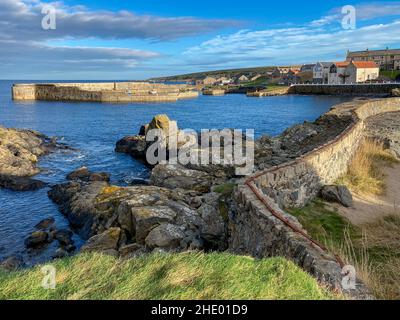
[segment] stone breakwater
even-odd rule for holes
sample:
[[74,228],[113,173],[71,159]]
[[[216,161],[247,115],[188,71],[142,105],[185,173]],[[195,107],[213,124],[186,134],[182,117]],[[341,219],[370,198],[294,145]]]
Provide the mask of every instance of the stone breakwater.
[[[256,257],[283,256],[294,261],[305,270],[315,276],[318,280],[332,288],[341,290],[342,267],[336,258],[305,237],[306,232],[295,218],[283,210],[288,207],[301,207],[316,196],[323,185],[333,183],[347,170],[348,165],[360,142],[366,134],[365,129],[365,122],[375,116],[389,112],[400,111],[400,98],[395,98],[376,100],[358,101],[337,106],[330,111],[331,114],[342,113],[351,115],[352,121],[344,131],[331,141],[311,151],[291,162],[273,167],[257,173],[239,186],[235,194],[237,214],[231,222],[230,249],[236,252],[250,254]],[[369,294],[364,285],[358,281],[357,290],[343,291],[356,298],[368,298]]]
[[380,95],[384,95],[388,96],[391,95],[393,90],[400,88],[400,83],[392,83],[390,84],[365,84],[343,85],[320,85],[300,84],[291,86],[288,91],[288,94],[320,95],[348,95],[353,96],[370,95],[375,96]]
[[12,96],[14,100],[33,100],[56,101],[72,101],[95,102],[126,103],[135,102],[174,102],[178,100],[198,97],[199,93],[192,86],[184,85],[175,85],[155,84],[143,82],[112,82],[108,83],[65,83],[43,84],[17,84],[12,86]]

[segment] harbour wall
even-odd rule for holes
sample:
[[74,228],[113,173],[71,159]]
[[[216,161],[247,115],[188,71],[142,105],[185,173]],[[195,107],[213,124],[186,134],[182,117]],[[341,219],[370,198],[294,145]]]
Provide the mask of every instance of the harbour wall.
[[[323,185],[332,184],[343,174],[347,171],[350,162],[365,134],[365,120],[376,115],[388,112],[400,112],[400,98],[388,98],[354,102],[353,108],[346,107],[346,111],[351,113],[353,121],[339,136],[305,155],[291,162],[256,173],[237,188],[235,195],[235,202],[237,209],[237,214],[231,221],[230,249],[236,253],[247,254],[260,258],[275,256],[281,256],[289,258],[324,284],[332,288],[343,292],[357,299],[363,299],[371,297],[369,291],[361,281],[357,280],[356,289],[346,290],[342,288],[341,283],[343,277],[342,272],[344,265],[342,261],[328,252],[317,243],[314,243],[297,219],[286,212],[284,208],[293,207],[302,207],[309,201],[315,198]],[[337,109],[343,107],[339,105]]]

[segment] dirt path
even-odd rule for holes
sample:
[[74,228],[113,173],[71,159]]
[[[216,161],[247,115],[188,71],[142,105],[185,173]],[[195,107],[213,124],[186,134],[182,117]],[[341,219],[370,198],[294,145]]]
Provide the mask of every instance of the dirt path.
[[341,214],[345,216],[353,224],[359,226],[363,224],[371,222],[380,217],[400,212],[400,165],[395,165],[392,167],[387,167],[385,170],[387,190],[385,196],[364,196],[353,194],[354,204],[352,208],[347,208],[336,206]]

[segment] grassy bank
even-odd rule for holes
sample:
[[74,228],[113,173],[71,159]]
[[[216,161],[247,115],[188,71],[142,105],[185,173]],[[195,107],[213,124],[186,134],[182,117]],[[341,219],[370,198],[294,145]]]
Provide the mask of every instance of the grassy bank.
[[[376,297],[383,299],[400,299],[400,212],[394,212],[389,215],[382,212],[382,216],[359,226],[354,226],[334,208],[321,200],[317,199],[302,209],[290,209],[290,213],[296,216],[312,237],[323,243],[333,252],[339,255],[349,264],[355,266],[358,275],[371,289]],[[350,164],[348,173],[337,182],[346,185],[353,193],[373,195],[384,195],[386,190],[384,168],[399,162],[398,160],[378,143],[366,140],[361,146]]]
[[153,299],[292,299],[332,299],[337,297],[317,285],[315,280],[292,263],[282,258],[276,258],[257,261],[251,258],[226,254],[212,254],[187,253],[183,254],[155,254],[130,260],[120,260],[98,254],[82,254],[75,257],[56,261],[53,264],[57,271],[57,285],[55,290],[46,290],[41,287],[42,275],[40,266],[28,270],[10,273],[0,272],[0,299]]
[[356,193],[361,194],[382,195],[385,191],[385,183],[384,168],[394,164],[399,163],[398,159],[384,148],[382,144],[372,140],[365,140],[360,146],[356,154],[350,163],[348,173],[338,180],[338,184],[343,184],[349,187],[350,190]]

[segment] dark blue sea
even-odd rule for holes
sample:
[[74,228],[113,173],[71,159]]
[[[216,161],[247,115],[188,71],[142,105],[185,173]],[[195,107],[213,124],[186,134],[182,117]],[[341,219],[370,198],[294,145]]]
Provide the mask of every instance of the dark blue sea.
[[[157,114],[166,114],[172,119],[178,121],[179,128],[196,130],[233,128],[242,129],[254,129],[257,136],[266,135],[278,135],[288,127],[306,120],[313,121],[336,104],[343,102],[343,98],[328,96],[283,96],[259,98],[249,98],[244,95],[228,95],[220,97],[204,96],[191,100],[184,100],[174,103],[118,104],[56,102],[14,102],[11,98],[11,87],[13,83],[30,82],[34,81],[0,81],[0,125],[7,127],[33,129],[49,136],[54,136],[75,150],[58,151],[42,158],[39,165],[43,172],[36,177],[51,184],[65,182],[65,175],[78,167],[86,166],[93,171],[104,171],[110,173],[114,184],[125,185],[136,179],[146,179],[150,175],[147,168],[127,155],[114,153],[115,144],[119,139],[127,135],[137,134],[141,125],[147,123]],[[26,260],[35,263],[47,260],[55,250],[55,243],[42,251],[29,256],[24,247],[24,240],[38,222],[47,217],[54,217],[58,228],[68,227],[68,223],[47,196],[48,187],[34,192],[14,192],[0,189],[0,260],[14,254],[23,254]],[[76,235],[75,239],[78,244],[82,242]]]

